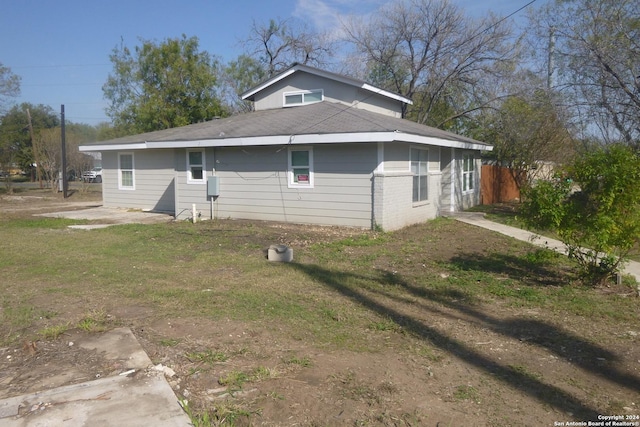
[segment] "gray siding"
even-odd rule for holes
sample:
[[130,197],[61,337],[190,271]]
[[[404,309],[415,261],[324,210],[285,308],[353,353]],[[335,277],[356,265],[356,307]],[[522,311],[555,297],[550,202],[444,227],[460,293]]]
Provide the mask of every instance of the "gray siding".
[[[411,144],[399,143],[381,145],[373,143],[317,144],[313,148],[314,188],[288,188],[288,146],[206,148],[205,153],[205,176],[217,175],[220,180],[220,196],[213,201],[207,195],[207,184],[187,183],[187,151],[183,149],[149,150],[128,151],[134,154],[135,190],[118,189],[118,152],[103,152],[103,197],[105,206],[154,210],[174,213],[177,219],[191,219],[193,203],[202,219],[217,218],[231,218],[364,227],[379,225],[388,230],[427,220],[447,212],[466,209],[479,203],[481,162],[479,152],[473,152],[475,159],[474,191],[462,195],[462,161],[464,150],[428,146],[429,162],[428,201],[412,203],[412,176],[409,159]],[[378,168],[378,160],[382,160],[382,168]]]
[[429,166],[429,171],[440,171],[440,147],[425,145],[416,145],[405,143],[395,143],[384,146],[384,161],[383,170],[386,172],[406,172],[411,170],[410,155],[410,149],[412,148],[424,149],[428,150]]
[[[434,218],[439,215],[441,207],[441,187],[442,175],[440,171],[440,147],[434,146],[416,146],[406,143],[397,143],[384,146],[384,164],[382,170],[375,173],[374,178],[374,204],[373,208],[374,218],[374,224],[388,231],[397,229]],[[426,201],[413,202],[413,175],[411,171],[410,152],[411,147],[427,149],[429,154],[428,197]]]
[[[206,219],[210,218],[210,200],[207,196],[207,183],[191,183],[187,182],[187,149],[175,149],[176,166],[175,203],[175,215],[177,219],[186,219],[192,217],[192,205],[196,204],[196,211],[200,214],[202,219]],[[213,175],[214,161],[214,148],[205,149],[204,175],[208,177]]]
[[452,198],[451,194],[454,189],[452,177],[452,169],[454,165],[452,160],[452,149],[448,148],[442,148],[440,151],[440,167],[442,174],[441,188],[440,205],[440,213],[445,214],[455,210],[455,204],[452,203]]
[[[441,207],[443,213],[461,211],[469,208],[478,205],[480,201],[480,189],[481,159],[479,151],[472,151],[457,149],[443,149],[441,151],[442,186]],[[474,174],[473,191],[462,193],[463,153],[473,154],[474,158]]]
[[118,190],[118,152],[107,151],[102,153],[103,175],[102,189],[104,206],[142,209],[174,213],[174,190],[175,164],[172,150],[139,150],[137,151],[122,151],[134,154],[134,180],[135,190]]
[[287,147],[268,147],[220,148],[207,150],[207,175],[213,175],[213,169],[210,165],[215,165],[215,173],[220,179],[220,195],[214,203],[211,212],[211,202],[206,195],[206,187],[186,183],[186,171],[178,170],[177,201],[178,218],[190,218],[191,206],[195,202],[203,218],[235,218],[366,227],[371,227],[372,205],[372,173],[377,161],[377,144],[344,144],[340,145],[317,145],[313,147],[314,188],[288,188],[287,176],[288,154]]
[[402,143],[397,144],[388,144],[384,145],[384,163],[383,170],[386,172],[405,172],[410,171],[409,150],[410,145]]
[[396,117],[401,117],[401,102],[349,85],[303,72],[298,72],[272,85],[256,96],[255,105],[256,110],[283,108],[283,92],[323,89],[325,101],[338,102],[358,108]]

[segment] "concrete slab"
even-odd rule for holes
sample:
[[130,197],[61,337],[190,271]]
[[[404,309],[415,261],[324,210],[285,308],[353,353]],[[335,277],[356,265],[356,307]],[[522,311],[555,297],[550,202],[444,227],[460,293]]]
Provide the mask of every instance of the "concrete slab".
[[134,369],[141,370],[151,367],[152,363],[145,351],[144,351],[129,328],[116,328],[104,334],[95,336],[84,340],[77,345],[88,350],[95,350],[103,355],[108,359],[121,361],[125,371],[126,370]]
[[176,397],[161,371],[154,369],[150,360],[129,329],[119,328],[85,341],[79,344],[84,348],[101,352],[109,359],[122,361],[125,368],[120,375],[102,378],[96,380],[10,398],[0,401],[0,427],[34,427],[63,426],[78,427],[82,426],[129,427],[145,425],[164,427],[191,426],[190,420],[181,407]]
[[36,216],[40,216],[57,218],[80,219],[103,222],[102,224],[95,224],[79,226],[73,226],[73,228],[90,229],[107,227],[111,225],[118,224],[138,223],[147,224],[168,222],[174,219],[172,215],[161,213],[136,210],[132,210],[100,206],[87,209],[83,209],[75,210],[36,214]]
[[170,387],[160,372],[156,373],[149,371],[130,376],[109,377],[93,381],[59,388],[39,393],[7,399],[0,404],[0,427],[54,427],[61,426],[80,427],[85,426],[122,427],[127,426],[136,427],[144,425],[163,427],[182,427],[191,425],[189,419],[183,411]]

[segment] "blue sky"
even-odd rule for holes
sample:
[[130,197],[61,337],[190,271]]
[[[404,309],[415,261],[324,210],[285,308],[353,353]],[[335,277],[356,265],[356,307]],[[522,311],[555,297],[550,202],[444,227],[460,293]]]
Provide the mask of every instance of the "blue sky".
[[[123,40],[129,48],[139,44],[139,38],[159,41],[184,35],[199,37],[200,49],[221,57],[225,61],[235,58],[242,50],[239,41],[248,35],[252,21],[265,22],[270,18],[302,18],[323,29],[329,29],[338,22],[338,17],[351,14],[362,15],[373,13],[385,0],[237,0],[233,1],[211,0],[23,0],[6,0],[0,7],[0,62],[22,78],[21,96],[15,101],[49,105],[57,112],[64,103],[66,119],[79,123],[95,124],[108,120],[104,111],[107,103],[103,98],[102,88],[112,67],[108,57],[113,48]],[[527,4],[531,0],[451,0],[473,17],[480,17],[491,11],[504,16]],[[514,17],[524,18],[525,10]],[[538,0],[537,7],[546,0]]]

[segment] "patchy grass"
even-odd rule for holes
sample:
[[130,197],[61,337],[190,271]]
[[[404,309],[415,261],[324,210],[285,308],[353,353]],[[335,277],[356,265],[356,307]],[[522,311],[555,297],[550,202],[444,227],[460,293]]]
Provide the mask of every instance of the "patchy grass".
[[57,339],[69,329],[69,324],[61,324],[59,325],[55,325],[46,327],[37,332],[42,338],[47,339]]
[[[623,387],[635,386],[627,371],[612,369],[598,358],[617,363],[610,346],[620,340],[630,350],[636,343],[640,310],[636,299],[627,295],[625,286],[597,290],[576,285],[570,263],[562,256],[448,219],[440,219],[391,233],[326,227],[301,226],[242,221],[179,222],[159,225],[124,225],[89,231],[68,229],[65,222],[1,218],[0,237],[4,243],[1,264],[3,279],[0,288],[0,348],[36,338],[56,338],[70,325],[94,333],[115,324],[131,325],[162,353],[174,353],[185,366],[180,378],[208,390],[223,385],[233,392],[253,382],[259,391],[243,404],[239,399],[202,404],[182,403],[194,425],[252,425],[266,401],[292,408],[300,403],[288,387],[302,387],[322,395],[323,403],[340,400],[372,411],[349,415],[365,425],[419,425],[425,418],[417,409],[397,406],[410,394],[435,389],[458,405],[473,405],[472,413],[494,393],[470,374],[471,380],[446,375],[457,360],[492,378],[492,388],[502,387],[491,408],[496,411],[504,396],[518,392],[518,399],[540,399],[545,409],[571,397],[561,386],[555,386],[548,371],[513,356],[512,348],[529,346],[521,354],[540,348],[558,359],[568,359],[583,371],[574,373],[576,389],[589,387],[581,372],[612,378]],[[375,381],[368,377],[369,365],[360,370],[341,364],[343,356],[388,354],[394,355],[374,370]],[[294,263],[269,263],[264,252],[274,242],[294,247]],[[167,319],[181,319],[193,327],[183,335],[176,325],[175,336],[166,337],[145,331],[158,323],[167,327]],[[201,325],[222,329],[229,323],[229,332],[215,338],[193,336]],[[620,406],[616,397],[590,404],[602,412]],[[407,390],[404,382],[418,377],[421,388]],[[571,410],[585,419],[589,414],[579,407]],[[591,397],[601,391],[588,389]]]
[[37,217],[25,219],[16,219],[9,221],[1,221],[3,227],[22,229],[32,229],[30,230],[41,229],[56,230],[65,229],[72,225],[82,225],[90,223],[86,220],[82,220],[61,218]]
[[453,397],[457,400],[470,400],[478,403],[480,399],[478,390],[474,387],[470,385],[461,385],[457,387],[454,392]]
[[310,358],[306,356],[302,357],[292,356],[285,359],[284,362],[287,365],[291,365],[303,367],[308,367],[312,366],[312,363]]
[[199,362],[212,365],[213,364],[227,361],[228,357],[225,353],[211,350],[212,349],[207,349],[203,351],[187,353],[186,356],[190,361],[195,362]]
[[162,346],[169,347],[174,347],[180,344],[181,341],[177,339],[173,338],[162,338],[159,340],[159,344]]
[[234,370],[227,373],[218,380],[219,384],[227,387],[232,390],[237,390],[242,388],[243,384],[251,380],[250,374],[242,371]]
[[110,317],[107,313],[102,310],[91,310],[80,319],[77,324],[78,328],[87,332],[95,333],[100,332],[104,332],[112,326]]
[[259,411],[251,411],[244,408],[240,405],[227,403],[222,403],[215,405],[212,409],[204,411],[193,410],[187,399],[183,399],[179,402],[189,417],[194,427],[212,427],[217,426],[224,427],[226,426],[231,427],[238,424],[242,425],[249,420],[251,416],[259,414]]
[[[46,294],[52,303],[65,298],[79,298],[99,301],[107,299],[114,303],[150,305],[158,317],[180,314],[187,306],[191,315],[215,319],[233,319],[245,321],[275,322],[287,328],[292,336],[319,344],[356,349],[371,346],[359,332],[359,324],[372,331],[402,332],[402,318],[373,313],[358,300],[382,295],[406,301],[421,299],[441,304],[474,304],[499,299],[513,306],[535,307],[608,317],[620,320],[632,318],[636,309],[630,299],[601,294],[573,285],[567,260],[519,242],[509,242],[509,252],[459,253],[449,258],[446,253],[420,252],[417,247],[436,243],[433,235],[452,232],[461,226],[450,220],[440,220],[417,226],[396,234],[352,231],[353,235],[333,241],[319,234],[319,239],[304,235],[305,241],[321,240],[296,249],[297,262],[286,264],[265,262],[264,249],[277,238],[278,229],[222,221],[193,224],[183,222],[164,225],[123,225],[89,232],[68,230],[63,233],[47,233],[68,224],[55,219],[39,220],[27,227],[44,238],[22,239],[25,220],[9,221],[14,225],[1,229],[7,250],[1,264],[6,281],[1,299],[3,323],[13,325],[13,334],[30,328],[38,318],[37,311],[26,302],[37,294]],[[87,330],[100,330],[105,324],[104,313],[95,312],[83,318],[78,326]]]

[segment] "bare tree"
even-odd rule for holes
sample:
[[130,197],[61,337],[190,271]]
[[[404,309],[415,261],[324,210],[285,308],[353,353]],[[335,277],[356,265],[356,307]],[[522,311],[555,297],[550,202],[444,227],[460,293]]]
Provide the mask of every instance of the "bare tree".
[[21,78],[13,73],[9,67],[4,66],[0,62],[0,113],[4,113],[7,107],[8,102],[7,98],[16,97],[20,94],[20,82]]
[[[57,191],[59,179],[59,173],[62,167],[61,148],[61,130],[59,126],[55,128],[45,129],[40,131],[36,137],[38,141],[36,145],[37,154],[40,161],[38,167],[40,168],[43,179],[47,182],[47,186],[51,188],[54,192]],[[76,133],[67,131],[65,137],[67,156],[67,167],[77,173],[91,168],[93,159],[88,155],[79,152],[78,147],[82,140],[82,136]]]
[[262,64],[267,75],[269,77],[287,68],[296,62],[307,65],[320,67],[325,66],[334,50],[334,45],[329,36],[325,34],[313,31],[303,22],[292,18],[288,19],[270,19],[267,25],[253,21],[249,36],[243,42],[247,55],[258,60]]
[[478,139],[490,141],[494,144],[494,149],[490,154],[500,165],[508,168],[518,188],[522,190],[530,184],[532,179],[541,179],[550,178],[549,174],[559,165],[567,164],[576,154],[576,144],[569,130],[564,111],[556,105],[552,93],[539,89],[505,99],[498,109],[482,116],[487,120],[477,129]]
[[247,55],[240,55],[236,59],[231,61],[225,66],[220,68],[218,80],[221,84],[221,97],[227,108],[231,113],[251,112],[253,108],[253,102],[242,100],[239,95],[266,79],[267,75],[266,69],[261,62]]
[[374,83],[412,99],[415,105],[403,113],[415,121],[442,127],[450,122],[488,105],[502,94],[491,93],[483,84],[484,80],[513,72],[514,63],[518,50],[507,21],[491,16],[477,22],[465,17],[461,9],[445,0],[398,0],[384,7],[369,20],[353,19],[345,24],[345,31],[349,40],[368,65],[369,77]]
[[551,54],[558,68],[555,74],[555,86],[571,104],[575,117],[579,118],[587,134],[595,134],[604,142],[623,141],[627,144],[640,148],[640,3],[636,0],[574,0],[554,3],[540,9],[532,20],[533,32],[541,43],[545,43],[550,34],[554,34],[555,42]]
[[37,142],[34,147],[34,155],[36,155],[39,161],[37,166],[40,172],[40,175],[50,188],[55,192],[57,188],[58,178],[58,173],[61,167],[61,131],[59,127],[58,128],[44,129],[40,131],[36,138]]

